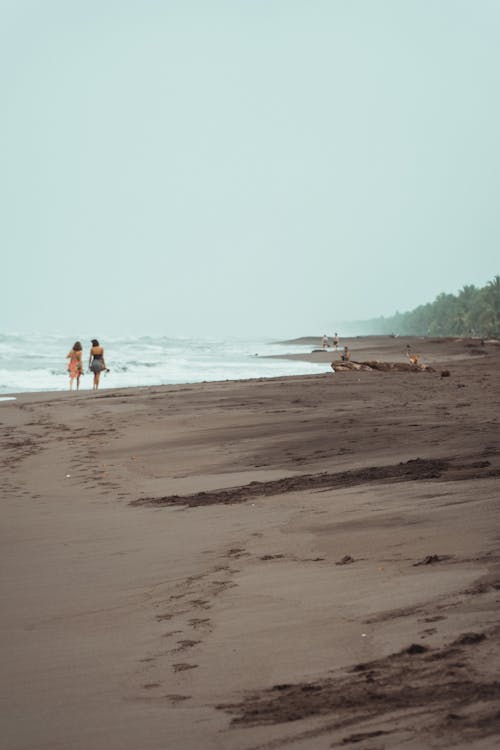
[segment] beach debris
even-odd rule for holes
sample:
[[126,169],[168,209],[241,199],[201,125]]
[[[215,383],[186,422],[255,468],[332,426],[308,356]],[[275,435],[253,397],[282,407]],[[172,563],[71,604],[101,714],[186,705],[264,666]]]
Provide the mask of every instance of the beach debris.
[[265,561],[284,558],[284,554],[267,554],[260,557],[260,560]]
[[435,372],[431,366],[423,364],[413,364],[409,362],[394,362],[372,361],[356,362],[352,361],[333,361],[330,366],[334,372],[341,371],[381,371],[386,372],[390,371],[403,372]]
[[440,556],[436,554],[428,555],[421,560],[413,564],[414,567],[422,565],[428,565],[440,562],[448,558],[450,556]]
[[441,371],[441,376],[442,378],[446,377],[450,377],[450,371],[446,369],[445,369]]
[[70,478],[71,475],[70,474],[66,474],[66,478]]
[[356,561],[354,559],[351,555],[347,554],[343,557],[343,558],[335,563],[337,565],[343,565],[350,564]]
[[428,647],[424,646],[420,644],[411,644],[410,646],[405,649],[404,649],[402,653],[405,653],[411,655],[421,654],[425,653],[429,650]]

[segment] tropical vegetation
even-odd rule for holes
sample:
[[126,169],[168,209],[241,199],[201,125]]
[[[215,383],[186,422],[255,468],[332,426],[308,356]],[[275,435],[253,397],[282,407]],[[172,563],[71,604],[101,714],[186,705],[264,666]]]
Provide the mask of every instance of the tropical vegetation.
[[497,275],[483,287],[479,288],[473,285],[466,285],[456,294],[440,293],[433,302],[421,305],[413,310],[405,312],[396,312],[392,317],[382,317],[367,322],[372,332],[383,333],[392,333],[400,335],[463,336],[500,337],[500,276]]

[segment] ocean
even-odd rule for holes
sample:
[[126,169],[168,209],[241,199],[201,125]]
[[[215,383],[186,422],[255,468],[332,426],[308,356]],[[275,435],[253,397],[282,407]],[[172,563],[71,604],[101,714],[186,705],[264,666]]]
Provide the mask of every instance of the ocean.
[[[105,350],[105,359],[110,372],[101,376],[100,388],[109,388],[217,381],[318,373],[328,369],[327,365],[276,359],[265,359],[266,355],[273,355],[294,352],[311,352],[311,346],[285,345],[260,339],[198,339],[140,336],[136,337],[111,337],[99,339]],[[0,394],[33,391],[55,391],[68,389],[69,382],[66,356],[75,341],[64,335],[22,334],[0,334]],[[80,390],[92,389],[92,374],[87,371],[90,342],[82,340],[85,374],[81,379]]]

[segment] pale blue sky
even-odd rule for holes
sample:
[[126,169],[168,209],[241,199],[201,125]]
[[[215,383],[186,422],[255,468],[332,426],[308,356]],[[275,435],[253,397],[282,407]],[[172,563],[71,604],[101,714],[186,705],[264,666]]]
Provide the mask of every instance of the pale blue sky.
[[499,271],[500,139],[500,3],[496,0],[123,0],[0,0],[0,172],[2,275],[0,330],[51,330],[180,335],[299,335],[334,330],[340,320],[367,318],[408,309],[472,282],[481,286]]

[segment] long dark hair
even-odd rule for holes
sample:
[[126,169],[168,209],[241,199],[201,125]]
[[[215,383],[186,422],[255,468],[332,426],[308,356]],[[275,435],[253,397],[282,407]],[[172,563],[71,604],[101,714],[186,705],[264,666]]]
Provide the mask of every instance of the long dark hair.
[[77,341],[76,341],[73,346],[73,351],[80,351],[82,350],[82,346],[81,342]]
[[95,347],[99,346],[99,341],[96,339],[92,339],[91,342],[93,347]]

